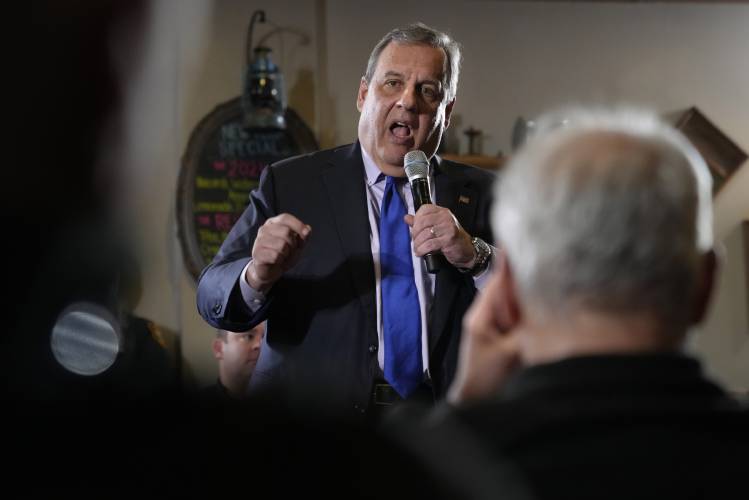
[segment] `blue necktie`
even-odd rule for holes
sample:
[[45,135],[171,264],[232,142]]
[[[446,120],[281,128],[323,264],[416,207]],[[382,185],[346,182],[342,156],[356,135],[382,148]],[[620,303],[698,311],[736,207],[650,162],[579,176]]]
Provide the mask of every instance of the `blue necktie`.
[[406,209],[397,189],[395,179],[388,176],[382,202],[380,218],[380,254],[383,333],[385,347],[384,360],[384,377],[402,397],[407,398],[421,382],[423,375],[421,347],[421,322],[418,296],[414,276],[411,247],[411,240],[408,227],[404,220]]

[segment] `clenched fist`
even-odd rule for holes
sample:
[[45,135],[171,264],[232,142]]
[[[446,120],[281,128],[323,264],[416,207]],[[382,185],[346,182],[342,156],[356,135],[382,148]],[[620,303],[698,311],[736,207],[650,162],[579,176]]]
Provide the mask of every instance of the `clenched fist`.
[[311,231],[311,227],[290,214],[284,213],[277,216],[270,218],[260,227],[252,249],[252,260],[246,271],[245,279],[252,288],[261,292],[265,292],[289,269],[298,261],[308,236]]

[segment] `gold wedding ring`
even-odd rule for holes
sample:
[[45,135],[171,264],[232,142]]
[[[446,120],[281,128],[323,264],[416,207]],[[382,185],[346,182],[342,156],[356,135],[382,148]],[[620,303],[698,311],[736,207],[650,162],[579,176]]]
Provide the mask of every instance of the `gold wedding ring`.
[[431,226],[429,230],[433,237],[437,237],[434,227],[435,226]]

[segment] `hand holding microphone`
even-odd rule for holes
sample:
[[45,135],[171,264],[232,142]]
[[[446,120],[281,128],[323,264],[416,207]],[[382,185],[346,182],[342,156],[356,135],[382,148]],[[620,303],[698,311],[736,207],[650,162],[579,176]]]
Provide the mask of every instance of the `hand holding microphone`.
[[476,253],[470,236],[460,225],[452,213],[446,208],[432,204],[429,176],[429,163],[425,154],[421,151],[416,150],[407,153],[404,159],[404,166],[412,191],[416,216],[406,215],[406,223],[410,226],[416,255],[424,257],[428,272],[435,273],[439,271],[443,256],[452,265],[459,268],[471,268],[476,257]]
[[[431,191],[429,179],[429,164],[425,153],[419,150],[415,150],[406,154],[404,158],[404,168],[412,191],[415,213],[419,211],[420,207],[425,204],[432,204],[431,197]],[[422,254],[426,264],[427,271],[433,274],[439,272],[440,268],[440,260],[438,255],[433,252]],[[435,236],[433,225],[430,229],[430,235]],[[413,244],[419,256],[417,244]],[[407,222],[413,228],[413,224],[408,222],[408,215]]]

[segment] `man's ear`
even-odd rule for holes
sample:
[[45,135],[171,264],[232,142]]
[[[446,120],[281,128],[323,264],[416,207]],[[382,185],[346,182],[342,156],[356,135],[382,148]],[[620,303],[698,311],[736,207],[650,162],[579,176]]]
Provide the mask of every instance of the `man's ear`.
[[359,89],[357,95],[357,101],[356,105],[359,112],[361,112],[363,108],[364,102],[366,98],[368,90],[368,84],[366,81],[365,77],[361,77]]
[[223,358],[223,342],[220,338],[215,338],[212,343],[212,349],[214,356],[214,358],[218,360],[222,360]]
[[446,106],[445,112],[444,125],[444,129],[447,129],[450,123],[450,119],[453,108],[455,102],[455,98],[453,98]]
[[495,272],[496,286],[496,299],[494,303],[494,308],[497,312],[496,320],[499,326],[502,331],[510,331],[519,325],[522,320],[522,310],[517,289],[510,262],[508,260],[506,255],[502,250],[498,250],[495,264],[497,267]]
[[699,324],[704,320],[710,301],[714,287],[715,278],[718,271],[719,264],[715,252],[711,249],[703,255],[700,260],[698,281],[694,296],[694,301],[692,305],[692,314],[690,320],[693,325]]

